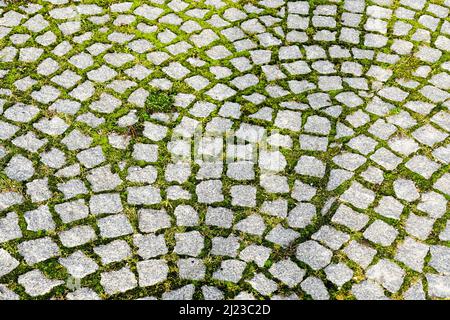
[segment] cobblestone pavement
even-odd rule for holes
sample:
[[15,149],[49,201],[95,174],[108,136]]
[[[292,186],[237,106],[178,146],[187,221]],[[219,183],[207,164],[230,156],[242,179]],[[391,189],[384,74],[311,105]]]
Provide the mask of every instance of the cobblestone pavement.
[[450,298],[450,172],[450,113],[450,37],[449,0],[337,0],[297,1],[275,0],[217,0],[81,1],[53,0],[0,2],[0,299],[139,299],[427,299]]

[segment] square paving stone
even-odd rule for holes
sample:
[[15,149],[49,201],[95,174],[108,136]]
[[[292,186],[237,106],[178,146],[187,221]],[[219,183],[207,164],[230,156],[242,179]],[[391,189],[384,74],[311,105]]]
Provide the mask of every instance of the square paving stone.
[[169,228],[171,225],[171,220],[169,216],[164,209],[159,210],[151,209],[140,209],[138,213],[138,218],[139,228],[141,232],[155,232],[161,229]]
[[115,240],[107,244],[98,246],[93,249],[96,254],[100,257],[103,264],[105,265],[110,263],[124,260],[128,258],[132,255],[131,249],[127,242],[123,240]]
[[76,226],[68,230],[59,233],[59,237],[62,244],[66,247],[70,248],[80,246],[92,241],[97,238],[96,234],[94,230],[91,226],[84,225],[80,226]]
[[97,223],[100,230],[100,233],[103,238],[114,238],[133,233],[133,228],[128,219],[124,214],[118,214],[110,216],[104,218],[98,219]]
[[145,287],[152,286],[165,280],[166,280],[169,270],[166,261],[162,260],[144,260],[146,261],[141,261],[137,263],[137,270],[139,277],[139,287]]
[[33,240],[23,242],[18,245],[18,249],[19,253],[23,256],[26,262],[31,265],[50,259],[50,258],[58,256],[60,251],[56,243],[49,237]]
[[175,238],[176,244],[174,250],[177,254],[182,255],[187,255],[195,257],[200,254],[204,247],[204,237],[197,231],[190,231],[192,232],[180,233],[175,234]]
[[222,281],[227,281],[231,282],[236,283],[241,279],[244,271],[247,266],[245,262],[238,260],[228,259],[230,260],[223,260],[220,267],[213,274],[213,278]]
[[77,279],[82,279],[90,274],[91,274],[98,270],[98,266],[93,259],[87,257],[84,253],[80,251],[76,251],[76,252],[65,258],[60,258],[59,261],[60,264],[65,267],[70,275]]
[[18,279],[18,283],[24,287],[26,293],[32,297],[36,297],[44,295],[50,292],[52,289],[61,285],[65,282],[64,281],[58,280],[49,279],[39,270],[33,270],[21,275],[20,275]]
[[282,282],[290,287],[294,287],[295,286],[302,281],[306,273],[304,270],[297,266],[293,261],[289,260],[282,260],[272,265],[269,271],[273,276],[281,280]]
[[112,294],[122,293],[137,287],[137,283],[135,275],[131,271],[129,267],[126,266],[121,269],[116,271],[104,272],[101,275],[100,283],[108,295],[114,295]]
[[365,238],[380,245],[385,246],[389,246],[396,238],[399,232],[395,228],[384,222],[380,220],[376,220],[365,230],[363,234]]
[[297,259],[304,262],[308,265],[315,270],[321,269],[330,263],[332,255],[332,251],[322,246],[318,243],[314,241],[310,240],[300,244],[297,248],[296,255]]
[[137,234],[133,238],[133,244],[138,248],[137,252],[142,258],[147,259],[157,257],[157,256],[167,254],[168,250],[164,236],[164,234],[159,235],[149,234],[145,235]]
[[13,257],[5,250],[4,249],[0,249],[0,277],[2,277],[8,274],[18,267],[19,265],[19,261],[18,261]]
[[186,258],[188,259],[180,259],[177,264],[179,271],[180,279],[199,280],[203,280],[205,276],[206,271],[206,267],[201,259],[190,258]]

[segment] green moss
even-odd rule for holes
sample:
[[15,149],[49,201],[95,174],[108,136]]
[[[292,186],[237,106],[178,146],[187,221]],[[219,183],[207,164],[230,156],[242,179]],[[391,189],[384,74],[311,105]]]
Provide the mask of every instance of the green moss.
[[163,92],[158,91],[154,91],[149,94],[149,95],[146,101],[145,106],[146,110],[151,114],[151,113],[160,112],[169,112],[174,110],[173,103],[173,97]]

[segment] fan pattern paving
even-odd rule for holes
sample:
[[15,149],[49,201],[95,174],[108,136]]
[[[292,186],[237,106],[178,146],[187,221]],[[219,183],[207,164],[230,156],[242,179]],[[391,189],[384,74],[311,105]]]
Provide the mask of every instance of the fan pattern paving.
[[89,1],[43,0],[0,4],[0,299],[268,299],[427,299],[450,298],[450,177],[449,168],[450,154],[450,39],[449,0],[325,0],[297,1],[275,0],[209,0]]

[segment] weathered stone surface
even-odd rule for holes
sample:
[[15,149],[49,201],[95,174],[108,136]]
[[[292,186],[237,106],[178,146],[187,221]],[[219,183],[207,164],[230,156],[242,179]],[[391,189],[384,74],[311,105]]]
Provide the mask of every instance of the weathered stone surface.
[[352,0],[321,2],[277,0],[245,1],[204,0],[100,1],[87,4],[82,1],[51,0],[20,4],[0,0],[0,279],[0,299],[186,299],[274,299],[278,300],[355,298],[360,299],[449,299],[450,223],[448,213],[450,146],[450,65],[447,60],[450,43],[449,1],[401,0]]
[[137,281],[134,274],[130,271],[129,267],[124,266],[122,269],[115,271],[105,272],[101,274],[100,284],[101,284],[107,294],[111,295],[119,293],[125,292],[134,288],[137,286]]

